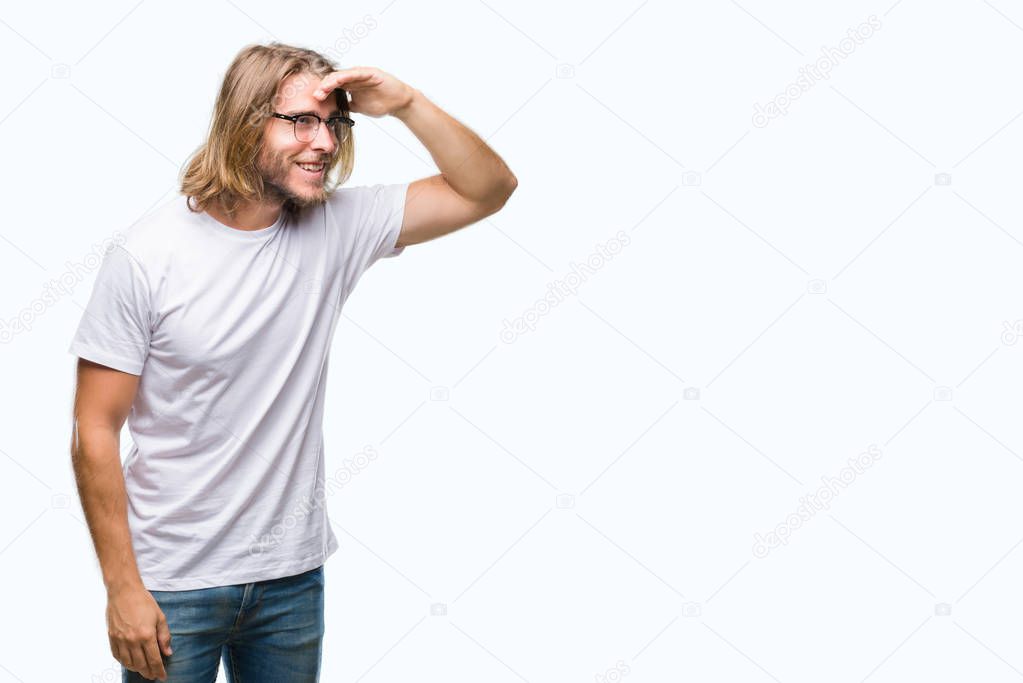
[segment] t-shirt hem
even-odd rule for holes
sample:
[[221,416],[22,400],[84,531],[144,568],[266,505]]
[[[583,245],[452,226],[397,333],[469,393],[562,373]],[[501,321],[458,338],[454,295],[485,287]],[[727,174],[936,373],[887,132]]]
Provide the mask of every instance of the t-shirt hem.
[[214,577],[191,577],[175,579],[164,579],[153,577],[140,570],[142,581],[145,588],[151,591],[182,591],[250,583],[271,580],[295,575],[321,566],[337,550],[337,546],[332,546],[323,553],[300,560],[262,568],[256,571],[218,575]]

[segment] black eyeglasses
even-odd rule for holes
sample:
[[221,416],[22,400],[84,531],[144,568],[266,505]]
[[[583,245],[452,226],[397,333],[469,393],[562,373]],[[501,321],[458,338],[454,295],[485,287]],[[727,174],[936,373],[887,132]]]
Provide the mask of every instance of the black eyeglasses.
[[[271,116],[292,122],[296,139],[301,142],[311,142],[317,135],[322,120],[318,115],[309,113],[294,115],[289,115],[273,112]],[[352,119],[342,115],[329,117],[325,120],[334,136],[339,142],[343,142],[349,137],[351,128],[356,123]]]

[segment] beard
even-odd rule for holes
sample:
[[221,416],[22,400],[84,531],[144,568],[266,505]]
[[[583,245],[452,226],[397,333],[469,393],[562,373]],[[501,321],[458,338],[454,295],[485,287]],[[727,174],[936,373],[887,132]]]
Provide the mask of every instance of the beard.
[[263,161],[258,167],[263,183],[266,198],[300,209],[321,204],[326,201],[327,195],[324,185],[328,172],[334,159],[326,159],[323,177],[319,183],[303,183],[303,192],[299,193],[292,190],[288,185],[288,178],[296,165],[281,152],[271,152],[263,155]]

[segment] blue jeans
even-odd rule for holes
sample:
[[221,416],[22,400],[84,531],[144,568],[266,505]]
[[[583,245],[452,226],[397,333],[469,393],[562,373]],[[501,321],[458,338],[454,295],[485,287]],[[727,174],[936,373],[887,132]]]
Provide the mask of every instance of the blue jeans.
[[[162,656],[168,683],[215,683],[222,657],[228,680],[234,683],[318,682],[324,626],[323,612],[324,576],[321,566],[297,575],[252,583],[179,591],[150,591],[166,617],[171,635],[172,656]],[[139,683],[150,680],[122,666],[122,683]]]

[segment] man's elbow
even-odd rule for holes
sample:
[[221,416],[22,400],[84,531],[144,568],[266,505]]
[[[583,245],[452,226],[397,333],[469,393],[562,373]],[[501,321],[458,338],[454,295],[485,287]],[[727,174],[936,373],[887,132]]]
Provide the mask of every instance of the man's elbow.
[[507,176],[500,185],[499,191],[495,192],[495,199],[492,205],[493,213],[503,208],[517,187],[517,179],[515,175],[509,172]]
[[505,184],[506,200],[513,194],[518,185],[517,178],[514,174],[509,171]]

